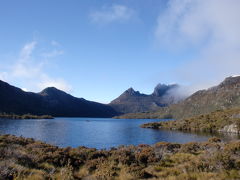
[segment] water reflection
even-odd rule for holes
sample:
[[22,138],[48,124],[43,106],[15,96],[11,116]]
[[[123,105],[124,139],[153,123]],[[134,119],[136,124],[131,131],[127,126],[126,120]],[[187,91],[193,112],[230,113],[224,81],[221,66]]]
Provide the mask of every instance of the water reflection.
[[[114,147],[121,145],[153,144],[160,141],[183,143],[193,141],[203,141],[208,139],[213,134],[190,133],[175,131],[158,130],[150,129],[144,129],[139,127],[142,123],[155,122],[160,121],[155,119],[153,120],[140,119],[136,120],[118,119],[92,118],[55,118],[57,119],[43,120],[10,120],[0,119],[0,134],[13,134],[18,136],[31,137],[49,143],[63,147],[69,146],[73,147],[82,146],[92,147],[100,149]],[[229,137],[230,136],[224,136],[224,138]],[[235,136],[230,138],[236,138]]]

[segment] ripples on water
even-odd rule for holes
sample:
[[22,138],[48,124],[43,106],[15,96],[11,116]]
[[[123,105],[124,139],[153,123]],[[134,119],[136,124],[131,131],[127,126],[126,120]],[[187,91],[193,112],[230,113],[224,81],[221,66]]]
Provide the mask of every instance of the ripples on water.
[[96,148],[100,149],[114,147],[121,145],[153,144],[162,141],[184,143],[194,141],[206,141],[211,135],[201,134],[185,133],[177,131],[157,130],[140,128],[139,126],[144,123],[161,121],[154,119],[119,119],[97,118],[54,118],[56,119],[40,120],[10,120],[0,119],[0,134],[13,134],[18,136],[29,137],[63,147],[69,146],[74,147],[83,146]]

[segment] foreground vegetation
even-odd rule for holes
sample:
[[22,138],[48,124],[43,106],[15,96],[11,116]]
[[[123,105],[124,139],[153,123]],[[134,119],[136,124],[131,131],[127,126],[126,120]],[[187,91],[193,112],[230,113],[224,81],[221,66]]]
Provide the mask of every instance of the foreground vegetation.
[[153,123],[149,123],[142,125],[142,127],[147,128],[162,129],[160,128],[173,130],[192,131],[214,132],[219,132],[219,131],[223,132],[236,133],[240,134],[240,108],[234,108],[236,109],[220,110],[216,111],[209,114],[202,115],[190,118],[187,118],[179,120],[160,122]]
[[0,119],[53,119],[53,117],[49,115],[42,115],[40,116],[28,114],[21,115],[11,114],[7,114],[4,113],[0,114]]
[[240,141],[224,142],[217,138],[213,138],[206,142],[196,143],[178,144],[161,142],[151,146],[147,145],[131,146],[122,146],[117,148],[113,148],[109,150],[98,150],[91,148],[82,147],[74,148],[61,148],[27,138],[18,137],[10,135],[2,135],[0,138],[0,179],[78,179],[120,179],[124,180],[133,179],[163,179],[176,180],[187,179],[191,180],[204,179],[240,179]]

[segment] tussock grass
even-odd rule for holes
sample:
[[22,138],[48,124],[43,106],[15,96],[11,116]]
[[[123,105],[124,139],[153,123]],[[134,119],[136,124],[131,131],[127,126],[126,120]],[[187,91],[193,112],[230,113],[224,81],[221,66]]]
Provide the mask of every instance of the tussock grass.
[[76,148],[61,148],[54,146],[29,138],[25,138],[8,135],[2,135],[0,138],[0,179],[32,179],[30,180],[51,179],[102,179],[131,180],[140,179],[155,179],[182,180],[191,179],[195,180],[216,179],[240,179],[240,141],[224,142],[217,138],[212,138],[205,142],[197,143],[195,142],[183,144],[169,143],[160,142],[152,146],[147,145],[131,146],[122,146],[117,148],[113,148],[109,150],[97,150],[93,148],[80,147]]

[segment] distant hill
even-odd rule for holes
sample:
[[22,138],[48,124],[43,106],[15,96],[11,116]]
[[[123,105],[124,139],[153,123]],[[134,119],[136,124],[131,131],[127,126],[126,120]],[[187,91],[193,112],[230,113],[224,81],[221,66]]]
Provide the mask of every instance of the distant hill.
[[110,106],[94,102],[88,101],[82,98],[77,98],[70,95],[64,92],[53,87],[46,88],[42,92],[38,93],[27,92],[23,91],[19,88],[12,86],[5,82],[0,81],[0,113],[12,113],[20,115],[30,113],[36,115],[43,115],[48,114],[57,117],[63,116],[61,117],[112,117],[119,114]]
[[176,103],[185,98],[185,97],[179,94],[178,91],[180,87],[176,84],[171,85],[159,84],[155,87],[155,88],[153,93],[149,95],[143,94],[138,91],[135,91],[132,87],[127,90],[117,98],[110,103],[110,106],[114,108],[116,111],[124,113],[132,113],[148,111],[156,110],[160,107],[163,107]]
[[198,115],[205,114],[218,110],[222,110],[232,108],[236,108],[240,107],[240,76],[236,76],[232,77],[228,77],[221,83],[217,86],[210,88],[206,90],[202,90],[198,91],[189,97],[184,100],[172,105],[168,107],[161,108],[156,111],[134,114],[127,114],[122,116],[121,118],[162,118],[166,117],[179,118],[186,118]]

